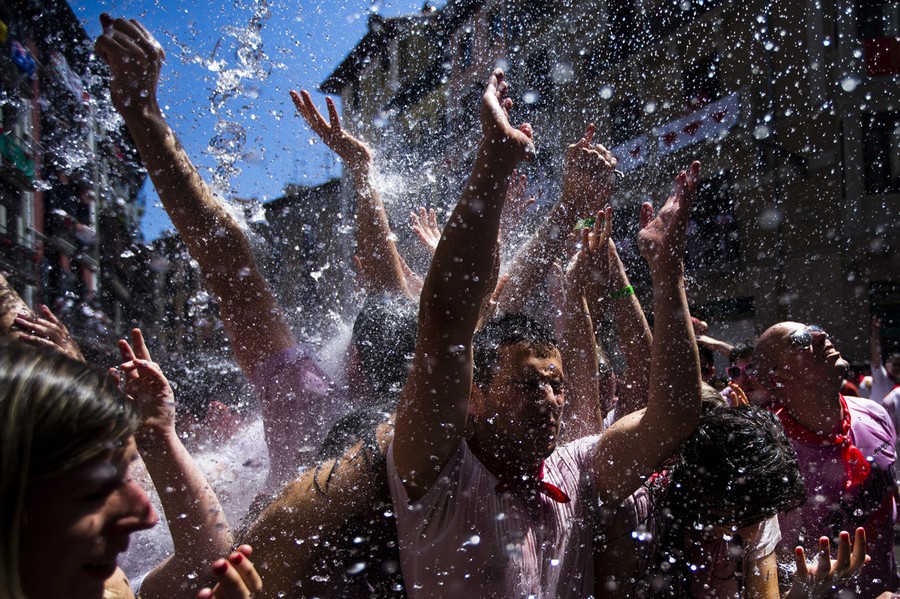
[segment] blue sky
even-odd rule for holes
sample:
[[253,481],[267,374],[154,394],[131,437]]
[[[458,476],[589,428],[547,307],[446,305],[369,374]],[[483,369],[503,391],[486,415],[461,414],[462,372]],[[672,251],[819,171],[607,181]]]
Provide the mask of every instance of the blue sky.
[[[122,0],[116,1],[70,0],[70,5],[92,38],[100,34],[99,15],[103,12],[140,20],[157,38],[168,53],[160,81],[159,98],[169,120],[198,169],[208,182],[216,162],[208,150],[209,141],[215,136],[217,119],[213,111],[213,93],[223,74],[239,67],[237,32],[247,28],[255,14],[267,6],[269,14],[260,31],[264,58],[260,63],[267,75],[242,77],[242,92],[222,104],[219,121],[237,123],[246,133],[241,159],[236,164],[242,172],[230,180],[238,197],[253,197],[265,200],[279,197],[286,183],[316,184],[340,173],[340,167],[331,153],[316,138],[296,113],[287,92],[291,89],[309,89],[324,113],[324,95],[313,91],[347,55],[367,31],[367,17],[374,4],[367,0],[288,2],[280,0]],[[149,183],[145,192],[148,206],[142,230],[149,241],[171,225]],[[387,17],[419,11],[424,0],[391,0],[375,3],[374,10]]]

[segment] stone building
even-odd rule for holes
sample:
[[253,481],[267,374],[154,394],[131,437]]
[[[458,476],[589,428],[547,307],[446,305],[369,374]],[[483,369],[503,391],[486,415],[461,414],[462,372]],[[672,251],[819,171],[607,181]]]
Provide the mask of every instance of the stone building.
[[[498,63],[508,71],[517,108],[512,119],[535,125],[538,159],[527,170],[533,190],[545,206],[556,198],[565,146],[579,138],[587,121],[598,124],[598,139],[614,149],[625,177],[613,201],[618,239],[628,242],[640,201],[665,199],[674,173],[695,158],[703,161],[703,183],[694,213],[687,261],[694,311],[714,323],[712,333],[735,342],[778,320],[791,319],[824,325],[850,359],[866,362],[870,315],[884,318],[885,350],[900,347],[900,222],[900,100],[895,86],[900,69],[900,10],[895,2],[875,0],[805,0],[800,2],[700,0],[484,0],[449,0],[443,7],[407,17],[370,21],[370,32],[321,88],[342,95],[345,120],[382,132],[393,148],[424,148],[415,163],[443,165],[442,175],[459,181],[478,133],[475,108],[486,73]],[[636,280],[647,289],[639,259],[631,259]],[[440,76],[421,77],[432,69]]]
[[145,176],[132,142],[104,96],[103,68],[92,55],[93,43],[65,0],[11,0],[0,5],[0,212],[0,267],[8,273],[10,282],[29,304],[46,303],[68,322],[76,335],[100,338],[120,334],[133,318],[134,307],[141,304],[143,290],[130,287],[129,282],[141,282],[126,272],[124,261],[137,237],[142,209],[137,198]]

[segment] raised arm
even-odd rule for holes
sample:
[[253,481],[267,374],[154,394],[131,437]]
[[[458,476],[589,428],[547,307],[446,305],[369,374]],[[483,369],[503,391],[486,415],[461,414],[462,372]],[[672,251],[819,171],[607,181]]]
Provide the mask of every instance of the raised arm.
[[648,402],[645,410],[629,414],[605,432],[598,445],[593,474],[602,498],[615,504],[636,489],[646,475],[650,474],[696,427],[701,407],[699,358],[685,294],[683,261],[688,215],[695,197],[700,166],[699,162],[694,162],[687,172],[683,171],[676,177],[673,192],[654,219],[651,204],[645,203],[641,208],[638,246],[649,266],[653,285],[654,327]]
[[532,237],[516,255],[508,271],[510,279],[499,298],[500,312],[518,312],[524,309],[524,301],[528,295],[527,291],[538,287],[551,263],[559,255],[568,236],[578,219],[592,215],[597,209],[607,204],[615,185],[614,171],[617,161],[608,150],[599,144],[593,144],[594,124],[589,124],[582,139],[568,147],[564,161],[562,196]]
[[586,296],[586,290],[594,284],[599,284],[597,264],[607,262],[606,245],[610,230],[610,223],[604,211],[598,211],[592,228],[582,228],[582,248],[573,258],[566,273],[565,300],[563,312],[564,332],[560,346],[566,380],[566,396],[565,415],[566,435],[569,440],[599,433],[602,428],[598,410],[599,405],[610,405],[610,398],[600,398],[601,390],[606,391],[609,387],[600,385],[598,351],[591,314]]
[[617,251],[614,241],[610,238],[608,242],[608,264],[610,271],[610,282],[607,293],[608,307],[618,334],[619,346],[628,365],[619,382],[617,412],[620,417],[646,406],[648,392],[653,336],[644,312],[628,278],[627,273]]
[[340,157],[351,176],[355,185],[357,209],[357,254],[362,271],[360,275],[368,291],[372,293],[399,293],[414,299],[418,297],[409,287],[381,197],[372,180],[373,162],[371,151],[365,144],[342,128],[336,106],[330,97],[325,97],[329,116],[329,122],[320,114],[308,92],[301,90],[301,92],[291,91],[291,97],[298,111],[316,134]]
[[112,76],[110,90],[113,104],[124,119],[162,203],[194,259],[198,262],[212,291],[219,299],[222,318],[233,344],[236,359],[246,374],[251,374],[257,365],[266,358],[295,344],[293,336],[272,292],[257,265],[247,238],[237,222],[204,182],[164,118],[157,100],[158,77],[166,54],[158,43],[136,20],[116,19],[102,15],[104,33],[96,42],[96,51],[109,64]]
[[398,407],[393,448],[394,463],[411,501],[417,501],[433,483],[464,437],[472,379],[472,340],[483,302],[488,294],[497,245],[501,213],[509,177],[517,163],[534,153],[530,126],[522,125],[518,130],[509,124],[508,111],[513,102],[502,97],[508,87],[499,68],[490,76],[481,101],[482,137],[471,176],[446,226],[426,277],[420,301],[418,333],[412,371],[402,393]]
[[143,422],[136,436],[139,451],[154,484],[158,490],[163,509],[167,516],[175,553],[149,573],[142,584],[141,597],[146,599],[175,597],[212,560],[231,551],[233,538],[216,494],[181,441],[175,429],[175,400],[173,392],[159,365],[152,361],[140,330],[132,329],[132,344],[120,339],[119,346],[123,361],[119,368],[125,372],[125,389],[128,396],[138,407]]
[[[135,20],[115,19],[105,15],[101,19],[105,32],[96,42],[96,51],[109,64],[112,75],[110,86],[112,101],[123,117],[161,200],[191,255],[199,264],[210,290],[219,300],[220,312],[238,364],[248,378],[268,359],[295,346],[296,342],[277,300],[255,261],[248,238],[238,223],[204,182],[164,118],[157,101],[158,76],[165,54],[152,35]],[[313,435],[320,425],[310,425],[304,414],[310,410],[304,397],[278,392],[259,394],[265,425],[266,439],[271,459],[270,480],[277,480],[296,468],[298,446],[316,443],[298,440],[298,430]]]

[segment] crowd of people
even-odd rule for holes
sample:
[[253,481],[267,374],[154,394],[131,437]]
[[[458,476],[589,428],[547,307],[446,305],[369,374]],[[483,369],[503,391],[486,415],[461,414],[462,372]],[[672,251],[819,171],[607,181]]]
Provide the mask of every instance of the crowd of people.
[[[894,553],[897,490],[894,470],[900,359],[884,365],[874,342],[871,400],[841,393],[849,365],[823,329],[798,322],[775,323],[753,341],[724,350],[689,313],[683,260],[690,212],[702,169],[696,161],[675,176],[671,194],[656,212],[650,202],[641,205],[636,244],[650,271],[652,329],[629,279],[612,234],[616,157],[595,141],[593,124],[565,152],[561,196],[529,240],[503,264],[505,230],[528,205],[517,166],[535,155],[535,131],[510,124],[509,84],[499,68],[488,77],[480,103],[481,136],[468,180],[446,224],[426,209],[413,215],[413,227],[433,254],[425,277],[418,276],[401,256],[373,176],[374,160],[370,147],[343,129],[334,103],[328,98],[326,119],[305,90],[290,96],[304,121],[340,157],[354,185],[356,202],[356,274],[366,294],[338,375],[325,371],[316,347],[296,338],[238,223],[201,178],[158,107],[157,85],[165,51],[138,21],[104,15],[96,52],[110,66],[110,98],[126,123],[163,205],[215,296],[235,357],[259,404],[269,458],[269,474],[244,516],[229,522],[214,490],[185,444],[176,396],[138,328],[118,344],[119,364],[88,364],[68,330],[45,306],[34,312],[0,278],[0,409],[1,445],[0,595],[14,598],[99,597],[445,597],[466,593],[473,597],[892,597],[900,588]],[[149,572],[124,573],[116,564],[132,533],[153,527],[160,517],[129,470],[142,460],[167,518],[174,550]],[[721,392],[705,383],[700,347],[729,351],[728,386]],[[597,322],[611,318],[626,367],[614,371],[596,334]]]

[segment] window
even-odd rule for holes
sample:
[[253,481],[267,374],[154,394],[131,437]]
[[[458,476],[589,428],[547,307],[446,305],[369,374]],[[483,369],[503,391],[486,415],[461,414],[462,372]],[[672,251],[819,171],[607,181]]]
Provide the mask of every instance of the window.
[[864,39],[895,37],[900,37],[900,1],[886,1],[860,0],[858,5],[859,31],[860,37]]
[[869,76],[884,76],[900,74],[900,1],[895,1],[860,0],[858,7],[858,24],[859,34],[863,41],[866,70]]
[[719,79],[719,59],[718,54],[713,54],[686,68],[684,72],[683,84],[686,107],[690,110],[695,110],[702,107],[719,98],[721,94]]
[[863,159],[865,171],[865,186],[867,194],[900,193],[900,113],[879,113],[868,115],[863,124]]
[[688,229],[688,240],[685,261],[686,267],[711,272],[726,270],[732,270],[741,264],[739,226],[735,216],[733,199],[730,189],[730,177],[726,174],[706,179],[700,182]]
[[611,139],[611,144],[615,146],[619,145],[638,135],[641,131],[641,112],[637,100],[630,98],[623,101],[615,102],[610,105]]

